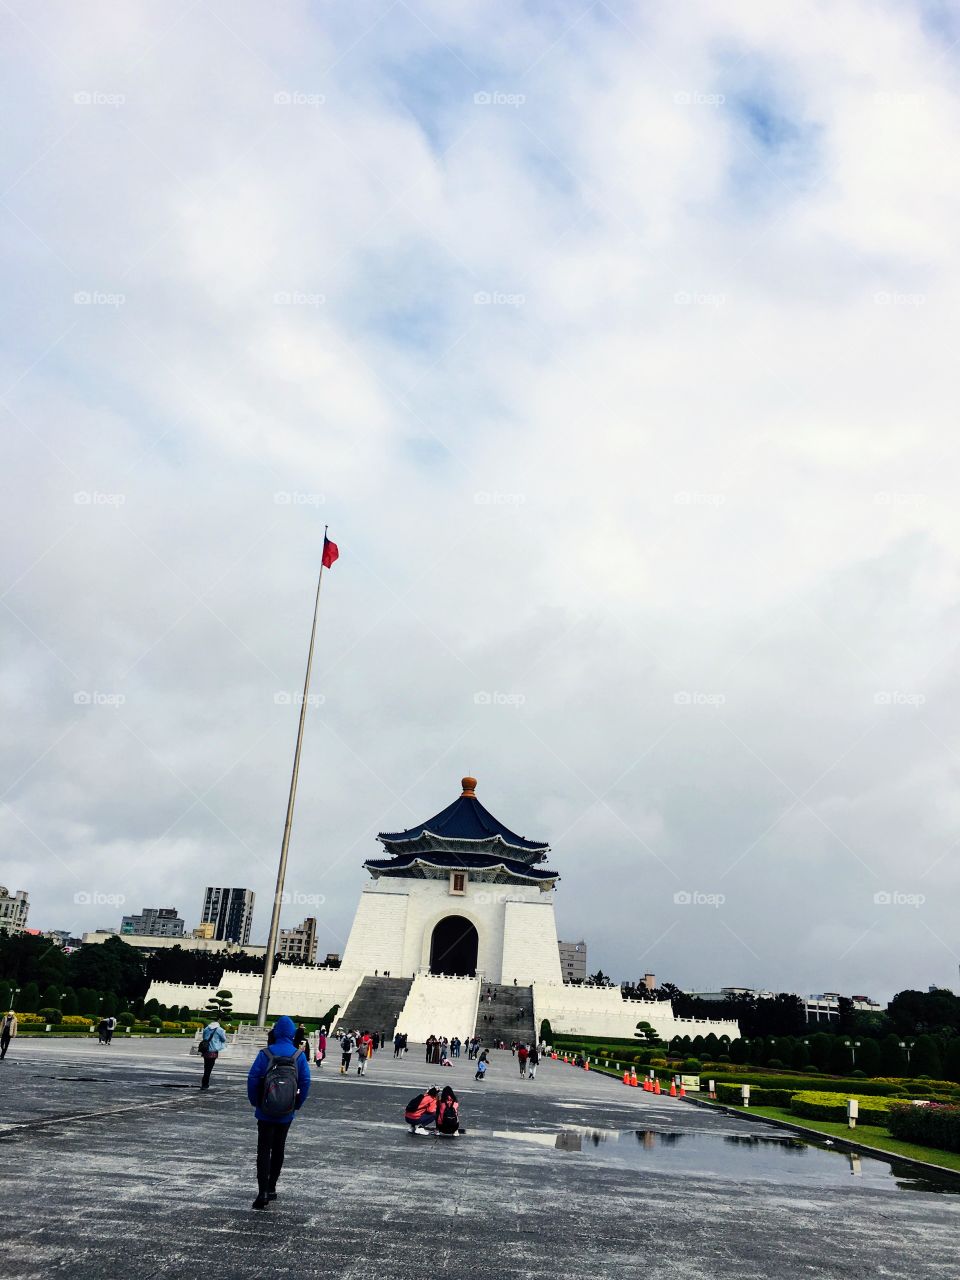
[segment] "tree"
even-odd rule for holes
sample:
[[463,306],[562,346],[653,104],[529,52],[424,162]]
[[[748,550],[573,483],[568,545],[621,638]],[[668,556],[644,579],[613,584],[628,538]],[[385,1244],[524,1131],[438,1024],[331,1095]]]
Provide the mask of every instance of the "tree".
[[58,984],[49,984],[43,992],[41,1003],[43,1006],[55,1008],[59,1008],[62,997],[62,987]]
[[910,989],[897,993],[890,1002],[887,1011],[896,1031],[902,1037],[938,1032],[954,1033],[960,1030],[960,999],[950,991],[942,988],[936,988],[926,993]]
[[601,986],[606,986],[610,985],[610,976],[603,973],[602,969],[598,969],[597,973],[587,977],[587,982],[594,985]]
[[856,1051],[856,1066],[863,1070],[868,1077],[878,1076],[881,1072],[882,1056],[880,1047],[876,1040],[869,1036],[860,1040],[860,1046]]
[[634,1037],[645,1044],[653,1046],[661,1044],[659,1035],[655,1028],[648,1022],[641,1021],[636,1024],[636,1028],[634,1032]]
[[952,1081],[960,1083],[960,1036],[954,1036],[949,1040],[944,1057],[944,1067],[945,1077]]
[[5,981],[0,984],[0,1011],[5,1012],[10,1008],[12,986]]
[[828,1068],[833,1074],[846,1075],[853,1067],[850,1047],[845,1043],[845,1037],[838,1035],[831,1038],[832,1042],[829,1055]]
[[880,1045],[881,1061],[881,1074],[888,1077],[901,1077],[905,1074],[906,1064],[906,1058],[904,1052],[900,1047],[900,1038],[897,1034],[891,1033],[884,1037]]
[[72,988],[67,988],[64,994],[62,1002],[62,1007],[64,1016],[76,1016],[79,1012],[79,1007],[77,997]]
[[41,1002],[39,985],[35,982],[28,982],[22,989],[17,1000],[18,1010],[25,1012],[37,1012]]
[[210,998],[206,1007],[206,1011],[218,1018],[228,1018],[232,1010],[232,993],[227,990],[218,990],[215,995]]
[[145,960],[136,950],[117,937],[111,937],[101,944],[86,944],[68,956],[68,972],[71,985],[86,985],[101,992],[110,991],[125,1000],[141,999],[150,984],[145,972]]
[[910,1069],[914,1076],[926,1075],[935,1078],[942,1078],[942,1067],[940,1055],[936,1042],[931,1035],[925,1034],[919,1036],[915,1041],[911,1055]]

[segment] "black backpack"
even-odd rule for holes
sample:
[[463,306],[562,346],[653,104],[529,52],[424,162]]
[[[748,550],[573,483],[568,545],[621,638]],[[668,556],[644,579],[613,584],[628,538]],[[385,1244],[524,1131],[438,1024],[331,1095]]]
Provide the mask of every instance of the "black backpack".
[[281,1120],[291,1116],[295,1110],[298,1091],[298,1065],[297,1060],[301,1053],[299,1048],[293,1056],[278,1056],[268,1047],[262,1051],[268,1055],[269,1063],[261,1085],[261,1109],[271,1120]]

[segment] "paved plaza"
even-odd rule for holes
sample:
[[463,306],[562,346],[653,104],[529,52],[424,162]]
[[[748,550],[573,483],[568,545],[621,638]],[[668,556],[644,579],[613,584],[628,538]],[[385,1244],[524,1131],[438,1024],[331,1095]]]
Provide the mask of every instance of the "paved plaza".
[[[20,1277],[211,1276],[452,1277],[632,1277],[763,1280],[797,1277],[956,1277],[960,1272],[960,1183],[926,1182],[904,1167],[802,1143],[779,1129],[624,1087],[611,1079],[547,1061],[534,1082],[522,1081],[510,1053],[494,1052],[488,1079],[479,1085],[465,1059],[449,1070],[425,1066],[419,1046],[397,1064],[390,1051],[376,1055],[367,1079],[340,1076],[334,1059],[315,1073],[310,1100],[293,1124],[278,1200],[264,1213],[253,1213],[255,1128],[243,1086],[248,1060],[221,1058],[209,1094],[198,1091],[199,1065],[183,1043],[138,1041],[110,1045],[19,1039],[0,1069],[0,1164],[6,1233],[0,1271]],[[451,1083],[460,1095],[467,1136],[457,1140],[413,1137],[402,1124],[403,1105],[414,1093],[434,1082]]]

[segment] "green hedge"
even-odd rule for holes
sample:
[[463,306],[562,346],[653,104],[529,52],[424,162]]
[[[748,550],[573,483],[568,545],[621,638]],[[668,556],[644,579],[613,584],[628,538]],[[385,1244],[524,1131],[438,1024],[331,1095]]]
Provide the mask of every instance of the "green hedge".
[[[839,1123],[843,1123],[847,1117],[846,1097],[841,1098],[831,1091],[808,1091],[795,1093],[788,1105],[791,1113],[804,1118]],[[886,1122],[890,1103],[888,1099],[875,1096],[857,1098],[859,1105],[858,1123],[883,1126]],[[852,1090],[849,1097],[858,1097]]]
[[[750,1104],[754,1106],[762,1106],[788,1108],[795,1091],[787,1089],[778,1089],[759,1087],[751,1085]],[[737,1084],[718,1084],[716,1091],[718,1101],[728,1105],[740,1105],[742,1101],[741,1086]],[[705,1087],[706,1082],[701,1076],[701,1088]]]
[[879,1096],[883,1097],[902,1096],[900,1082],[864,1079],[860,1080],[752,1073],[732,1075],[718,1072],[712,1075],[717,1083],[749,1084],[771,1089],[786,1090],[793,1092],[808,1091],[814,1088],[822,1092],[841,1093],[851,1096]]
[[960,1106],[932,1104],[928,1106],[914,1106],[902,1104],[893,1104],[887,1114],[886,1121],[889,1132],[897,1139],[952,1152],[960,1153]]

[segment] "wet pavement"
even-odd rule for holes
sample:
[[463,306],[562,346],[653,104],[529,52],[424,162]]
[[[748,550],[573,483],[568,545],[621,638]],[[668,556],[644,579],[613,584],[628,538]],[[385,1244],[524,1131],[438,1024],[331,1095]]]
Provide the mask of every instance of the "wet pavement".
[[[534,1082],[521,1080],[510,1053],[494,1053],[488,1079],[477,1084],[465,1059],[450,1069],[427,1068],[415,1048],[402,1062],[378,1055],[365,1079],[341,1076],[331,1063],[315,1071],[311,1096],[291,1129],[280,1199],[264,1214],[252,1213],[255,1128],[243,1088],[247,1059],[221,1058],[209,1094],[198,1091],[199,1065],[181,1042],[118,1042],[108,1048],[76,1041],[19,1041],[0,1069],[0,1176],[9,1244],[0,1254],[0,1274],[21,1276],[188,1275],[199,1268],[227,1278],[275,1273],[356,1277],[536,1277],[757,1278],[805,1276],[960,1277],[960,1181],[798,1138],[772,1126],[625,1088],[615,1080],[549,1061]],[[401,1123],[408,1097],[432,1084],[454,1084],[467,1134],[453,1142],[413,1137]]]

